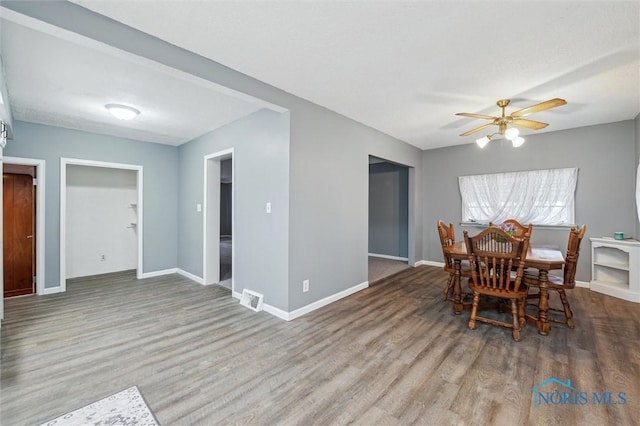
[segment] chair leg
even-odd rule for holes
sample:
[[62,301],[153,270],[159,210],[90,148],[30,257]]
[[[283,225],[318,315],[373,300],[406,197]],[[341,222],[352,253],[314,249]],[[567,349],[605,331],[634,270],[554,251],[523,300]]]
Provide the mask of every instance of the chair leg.
[[519,313],[519,309],[517,305],[519,304],[516,299],[511,299],[511,308],[513,327],[512,336],[515,341],[520,341],[520,326]]
[[566,322],[569,328],[575,328],[575,324],[572,317],[572,312],[565,292],[564,289],[557,289],[564,308],[564,313],[566,318]]
[[479,302],[480,294],[474,291],[473,296],[473,301],[469,324],[468,324],[470,329],[475,329],[476,327],[476,316]]
[[520,326],[521,329],[525,326],[526,322],[525,313],[526,301],[526,297],[518,301],[518,314]]
[[442,295],[442,301],[447,301],[449,298],[449,294],[451,293],[453,286],[453,282],[454,278],[453,274],[450,274],[445,288]]

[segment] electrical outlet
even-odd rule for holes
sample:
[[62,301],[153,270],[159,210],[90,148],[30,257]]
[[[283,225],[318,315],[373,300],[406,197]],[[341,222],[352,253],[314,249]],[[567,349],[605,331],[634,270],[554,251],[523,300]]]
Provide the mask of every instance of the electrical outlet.
[[309,280],[304,280],[303,283],[303,292],[308,292],[309,290]]
[[101,261],[106,261],[106,257],[103,253],[103,255],[101,255]]

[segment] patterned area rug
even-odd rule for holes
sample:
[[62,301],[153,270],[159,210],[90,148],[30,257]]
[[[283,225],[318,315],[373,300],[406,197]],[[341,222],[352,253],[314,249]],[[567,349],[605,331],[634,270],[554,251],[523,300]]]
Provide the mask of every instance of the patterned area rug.
[[137,386],[134,386],[76,410],[44,423],[39,426],[50,426],[54,425],[59,426],[111,425],[126,426],[160,426],[144,400]]

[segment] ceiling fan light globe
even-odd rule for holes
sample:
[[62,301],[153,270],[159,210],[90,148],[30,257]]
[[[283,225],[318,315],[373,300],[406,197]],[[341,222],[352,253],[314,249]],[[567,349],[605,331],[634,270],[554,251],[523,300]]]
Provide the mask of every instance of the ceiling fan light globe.
[[482,149],[483,148],[487,145],[490,140],[491,139],[487,136],[485,136],[476,140],[476,144]]
[[519,137],[519,130],[516,128],[512,128],[514,127],[507,129],[505,132],[505,137],[510,140],[512,141]]
[[514,148],[515,148],[519,147],[523,145],[525,141],[525,139],[521,137],[517,137],[512,140],[512,144]]

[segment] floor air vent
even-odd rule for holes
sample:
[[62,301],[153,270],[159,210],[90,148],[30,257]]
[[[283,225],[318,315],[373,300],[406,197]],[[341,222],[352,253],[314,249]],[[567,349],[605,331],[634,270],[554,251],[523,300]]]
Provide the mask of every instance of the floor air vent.
[[262,311],[263,307],[263,295],[256,292],[250,290],[244,289],[240,300],[240,304],[247,307],[252,310],[257,312]]

